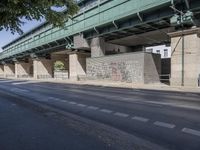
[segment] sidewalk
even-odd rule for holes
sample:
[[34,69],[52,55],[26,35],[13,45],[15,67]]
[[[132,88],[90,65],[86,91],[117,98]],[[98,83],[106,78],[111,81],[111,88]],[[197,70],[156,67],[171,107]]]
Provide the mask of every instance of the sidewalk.
[[37,82],[45,82],[58,83],[69,84],[86,85],[100,86],[109,87],[127,88],[133,89],[154,90],[169,91],[186,92],[196,93],[200,94],[200,87],[185,87],[175,86],[171,86],[161,83],[143,84],[123,83],[125,82],[116,82],[101,80],[92,80],[76,81],[68,80],[50,79],[38,79],[36,80],[32,78],[18,79],[14,78],[10,78],[8,79],[19,80],[25,80]]

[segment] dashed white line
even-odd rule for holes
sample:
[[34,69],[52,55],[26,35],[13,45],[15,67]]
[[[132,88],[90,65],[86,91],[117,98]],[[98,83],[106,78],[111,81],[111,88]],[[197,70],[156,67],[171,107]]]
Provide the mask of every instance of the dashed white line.
[[72,101],[70,102],[69,103],[69,104],[76,105],[77,103]]
[[112,113],[114,111],[106,109],[102,109],[99,111],[106,113]]
[[154,125],[158,126],[172,129],[176,127],[174,126],[176,125],[164,122],[157,121],[153,123]]
[[128,114],[123,113],[119,112],[114,113],[115,116],[124,117],[128,117],[130,115]]
[[86,107],[88,105],[82,104],[77,104],[77,106],[82,107]]
[[49,100],[55,100],[57,98],[53,97],[48,97]]
[[93,106],[89,106],[86,108],[93,110],[98,110],[100,108],[98,107]]
[[135,116],[131,118],[134,120],[135,120],[143,122],[148,122],[150,120],[148,119],[143,117]]
[[64,102],[65,103],[69,101],[65,100],[60,99],[60,102]]
[[184,128],[183,127],[182,132],[194,135],[199,136],[200,136],[200,131],[188,128]]

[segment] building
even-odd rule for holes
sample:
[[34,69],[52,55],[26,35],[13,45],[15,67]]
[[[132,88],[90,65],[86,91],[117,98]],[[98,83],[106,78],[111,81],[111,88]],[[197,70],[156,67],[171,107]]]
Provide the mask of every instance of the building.
[[148,47],[146,48],[146,52],[158,54],[160,54],[162,59],[169,58],[171,58],[171,47],[169,46],[164,45],[160,45],[158,46],[154,46]]

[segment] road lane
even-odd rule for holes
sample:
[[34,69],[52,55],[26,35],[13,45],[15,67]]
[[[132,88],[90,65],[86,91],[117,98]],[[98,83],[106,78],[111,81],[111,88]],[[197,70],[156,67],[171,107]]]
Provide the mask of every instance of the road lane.
[[[0,149],[3,150],[57,150],[55,149],[62,150],[83,150],[96,149],[100,150],[105,149],[114,149],[107,144],[100,140],[96,137],[87,135],[88,134],[84,132],[80,132],[80,130],[74,127],[67,125],[67,123],[57,119],[52,119],[52,117],[48,117],[55,114],[46,113],[42,114],[23,107],[16,103],[10,101],[7,99],[15,99],[15,97],[10,96],[6,95],[0,90]],[[81,123],[79,127],[81,129]]]
[[[200,129],[199,111],[191,108],[187,109],[153,104],[151,105],[141,102],[144,101],[158,99],[163,99],[180,103],[183,105],[190,104],[199,106],[198,95],[192,95],[188,94],[184,95],[179,93],[175,93],[175,98],[172,99],[173,96],[171,92],[169,99],[166,92],[151,92],[149,93],[141,90],[131,93],[130,90],[123,89],[121,90],[117,89],[92,87],[69,85],[65,86],[61,84],[37,83],[31,83],[24,86],[21,84],[15,84],[15,87],[31,91],[26,95],[53,106],[91,119],[100,122],[113,126],[120,129],[151,141],[171,149],[199,149],[200,145],[200,140],[198,136],[192,136],[185,133],[181,132],[184,128],[188,128],[197,131]],[[13,85],[12,82],[4,82],[1,88],[8,90],[11,85]],[[188,100],[185,104],[186,100],[180,101],[181,97],[194,99],[192,101]],[[142,121],[137,118],[145,118],[148,121]],[[166,128],[167,127],[172,127],[173,124],[173,131]],[[117,113],[122,115],[113,115]],[[87,94],[87,92],[92,93],[94,94]],[[125,97],[126,101],[121,98]],[[51,87],[48,85],[56,85]],[[155,121],[157,126],[154,125]],[[177,101],[177,95],[179,98]],[[136,118],[138,119],[130,119],[132,118]]]

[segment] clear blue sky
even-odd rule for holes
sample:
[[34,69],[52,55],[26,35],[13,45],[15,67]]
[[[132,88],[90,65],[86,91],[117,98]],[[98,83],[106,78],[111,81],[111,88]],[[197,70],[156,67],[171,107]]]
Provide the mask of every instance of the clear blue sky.
[[[2,46],[6,45],[8,43],[19,36],[19,34],[15,33],[14,35],[9,31],[4,30],[0,31],[0,51],[2,51]],[[41,22],[35,21],[28,21],[22,20],[26,22],[22,27],[22,29],[25,33],[26,32],[38,25],[42,23]]]

